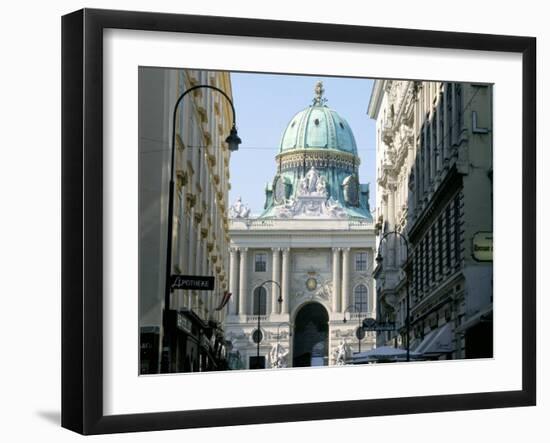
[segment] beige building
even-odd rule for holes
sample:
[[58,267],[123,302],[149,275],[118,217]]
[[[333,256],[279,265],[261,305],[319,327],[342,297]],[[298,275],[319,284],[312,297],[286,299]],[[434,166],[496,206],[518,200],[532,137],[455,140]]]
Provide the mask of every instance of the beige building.
[[354,351],[371,349],[375,343],[375,335],[372,331],[358,338],[356,331],[366,317],[374,317],[376,301],[372,276],[376,238],[369,203],[369,185],[360,181],[358,173],[359,158],[353,132],[344,118],[325,104],[323,83],[317,82],[313,104],[292,116],[282,135],[278,153],[274,162],[275,173],[266,186],[264,211],[254,218],[240,199],[230,209],[231,264],[230,269],[231,300],[225,326],[227,339],[231,341],[235,364],[233,368],[270,368],[337,365],[346,363]]
[[396,321],[397,332],[383,332],[378,335],[377,344],[406,345],[406,295],[407,283],[410,294],[411,350],[423,354],[426,359],[492,357],[492,230],[492,86],[484,84],[377,80],[374,85],[368,109],[369,116],[377,121],[377,203],[376,224],[380,239],[383,234],[396,230],[408,239],[409,249],[407,258],[405,243],[395,235],[388,235],[379,247],[383,262],[375,269],[378,303],[378,319]]
[[[190,291],[178,290],[173,292],[170,307],[172,311],[170,334],[174,335],[170,358],[171,372],[213,370],[223,354],[223,332],[220,326],[224,319],[224,310],[215,310],[228,287],[229,244],[227,210],[230,153],[225,142],[233,122],[230,104],[221,94],[210,89],[200,88],[188,94],[180,104],[176,129],[174,222],[172,235],[173,241],[172,274],[215,276],[215,291]],[[170,152],[172,112],[177,99],[185,91],[194,85],[210,85],[220,88],[231,97],[231,84],[229,73],[192,70],[177,70],[150,68],[141,68],[139,73],[139,289],[141,345],[141,373],[158,372],[165,285],[166,225],[170,163]]]

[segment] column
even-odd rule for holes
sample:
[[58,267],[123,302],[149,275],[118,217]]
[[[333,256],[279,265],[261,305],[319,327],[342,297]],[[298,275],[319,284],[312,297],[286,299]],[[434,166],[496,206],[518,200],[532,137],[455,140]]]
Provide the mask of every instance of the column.
[[[461,128],[455,127],[457,120],[457,115],[456,92],[456,83],[451,83],[452,87],[451,88],[452,93],[451,100],[451,114],[450,118],[451,118],[450,126],[452,134],[450,138],[450,143],[451,145],[457,142],[458,138],[457,136]],[[451,150],[454,151],[454,147],[451,147]]]
[[333,293],[332,308],[333,312],[339,312],[342,310],[341,305],[341,290],[340,292],[341,284],[341,258],[340,260],[341,252],[341,248],[332,248],[333,254]]
[[[281,286],[281,275],[280,248],[272,248],[272,280],[276,282]],[[280,290],[278,285],[274,283],[272,285],[272,295],[271,314],[279,314],[279,306],[278,299],[281,291],[282,296],[282,286]]]
[[391,231],[395,225],[396,220],[395,219],[395,199],[396,187],[394,183],[388,184],[388,199],[387,208],[388,206],[387,217],[388,227]]
[[341,307],[343,312],[350,304],[350,248],[343,248],[342,271],[342,303]]
[[247,252],[248,248],[240,248],[240,264],[239,281],[240,285],[239,296],[239,315],[246,315],[247,298],[248,284],[248,267]]
[[423,199],[430,188],[430,179],[431,181],[430,170],[431,167],[430,162],[430,156],[428,136],[427,129],[428,125],[428,121],[425,122],[421,136],[423,140],[423,153],[422,153],[424,161],[423,164],[423,169],[422,173],[424,178],[423,183]]
[[450,126],[449,121],[451,117],[448,112],[449,104],[449,96],[447,91],[450,87],[450,83],[446,83],[445,86],[443,96],[443,123],[442,146],[442,155],[445,165],[447,164],[449,155],[450,137],[450,132],[447,132]]
[[290,248],[283,248],[282,253],[282,296],[283,300],[281,308],[281,314],[289,314],[290,282]]
[[[195,262],[192,251],[196,251],[197,246],[196,243],[196,232],[193,221],[194,217],[194,210],[190,210],[189,213],[188,231],[189,233],[189,258],[187,268],[188,275],[195,275]],[[187,303],[188,309],[193,309],[194,291],[189,290],[187,293],[188,298]]]
[[237,249],[231,247],[230,252],[230,272],[229,281],[230,287],[229,292],[232,294],[230,299],[229,306],[229,315],[236,315],[238,311],[237,310],[238,300],[239,294],[237,293],[238,289],[238,268],[239,264],[238,253]]
[[[389,193],[388,199],[389,201],[388,205],[389,209],[388,220],[388,230],[393,231],[396,225],[395,208],[395,196],[396,188],[395,184],[392,183],[388,185]],[[387,236],[387,248],[389,261],[388,266],[395,266],[396,261],[395,258],[394,235]]]
[[437,162],[437,166],[436,170],[439,172],[442,168],[443,154],[443,135],[442,131],[443,131],[442,125],[443,117],[443,98],[444,94],[440,93],[439,97],[439,101],[437,107],[436,133]]

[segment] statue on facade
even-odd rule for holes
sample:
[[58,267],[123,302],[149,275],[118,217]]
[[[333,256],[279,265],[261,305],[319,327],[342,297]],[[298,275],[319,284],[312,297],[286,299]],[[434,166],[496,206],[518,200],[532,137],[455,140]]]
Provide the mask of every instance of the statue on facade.
[[315,168],[316,167],[312,166],[305,176],[305,177],[307,181],[307,189],[309,193],[312,193],[316,191],[317,183],[319,179],[319,174]]
[[326,103],[327,99],[323,97],[325,90],[323,86],[323,82],[321,81],[317,81],[314,88],[315,96],[313,100],[313,104],[317,106],[320,106]]
[[250,214],[250,210],[247,206],[242,203],[242,199],[239,195],[236,202],[229,208],[229,217],[234,218],[247,218]]
[[321,196],[327,196],[326,181],[326,180],[324,176],[320,176],[317,182],[316,189],[317,194]]
[[305,176],[300,179],[298,187],[298,196],[320,196],[327,197],[327,191],[326,187],[327,185],[325,176],[320,175],[313,165]]
[[350,350],[349,345],[344,341],[340,341],[339,345],[336,349],[334,353],[335,357],[335,364],[338,365],[345,365],[347,357],[348,359],[350,352]]
[[270,354],[270,363],[272,368],[286,368],[288,365],[287,358],[289,353],[290,352],[278,343],[273,345]]

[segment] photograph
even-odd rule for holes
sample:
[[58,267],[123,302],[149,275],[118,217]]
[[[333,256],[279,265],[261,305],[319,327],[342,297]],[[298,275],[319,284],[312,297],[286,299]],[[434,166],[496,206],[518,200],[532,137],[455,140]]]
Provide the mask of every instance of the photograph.
[[139,361],[135,371],[142,375],[266,369],[275,371],[309,367],[362,365],[493,358],[493,84],[440,80],[342,77],[317,74],[219,71],[188,67],[138,66],[138,238]]

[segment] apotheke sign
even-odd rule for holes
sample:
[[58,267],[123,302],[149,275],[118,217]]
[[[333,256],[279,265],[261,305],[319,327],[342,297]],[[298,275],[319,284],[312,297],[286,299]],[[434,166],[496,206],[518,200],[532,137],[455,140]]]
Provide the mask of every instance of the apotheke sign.
[[478,261],[493,261],[493,232],[479,232],[473,235],[472,244],[472,254],[474,259]]
[[214,276],[195,276],[175,275],[171,276],[170,286],[172,290],[182,289],[185,290],[205,290],[209,291],[214,290]]

